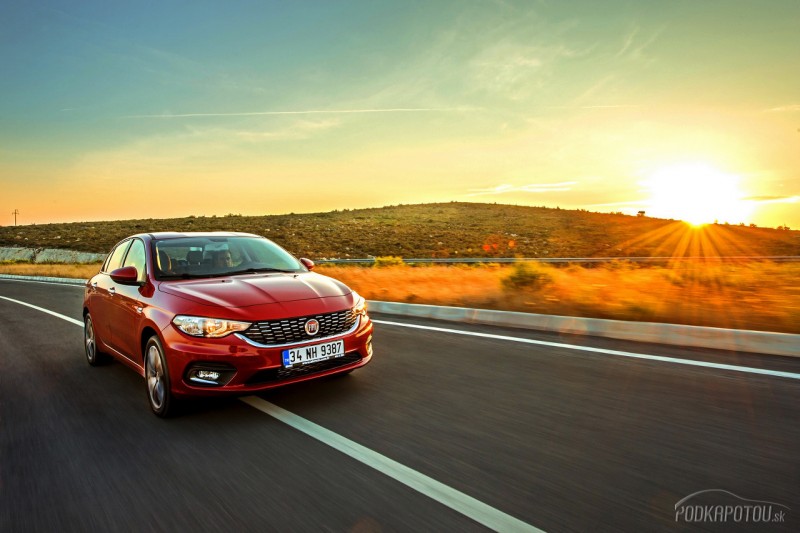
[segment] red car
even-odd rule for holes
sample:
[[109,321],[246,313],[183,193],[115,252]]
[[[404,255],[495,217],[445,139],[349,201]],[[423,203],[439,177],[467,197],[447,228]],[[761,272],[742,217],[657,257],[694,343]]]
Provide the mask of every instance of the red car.
[[164,233],[138,234],[121,241],[111,251],[98,274],[87,281],[83,305],[85,352],[89,364],[95,366],[110,355],[145,377],[149,405],[156,415],[165,417],[175,411],[176,401],[186,397],[253,392],[329,375],[346,373],[365,365],[371,360],[373,326],[367,314],[365,300],[339,281],[311,272],[313,262],[304,258],[299,260],[268,239],[252,234],[215,232],[211,233]]

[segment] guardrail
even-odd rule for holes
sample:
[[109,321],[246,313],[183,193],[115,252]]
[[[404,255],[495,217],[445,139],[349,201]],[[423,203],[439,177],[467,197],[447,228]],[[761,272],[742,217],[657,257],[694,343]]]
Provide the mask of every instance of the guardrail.
[[[461,264],[500,263],[504,264],[526,262],[551,263],[606,263],[623,261],[641,263],[705,262],[754,262],[758,261],[781,262],[800,262],[800,256],[731,256],[723,257],[707,256],[689,256],[685,257],[605,257],[583,258],[510,258],[506,257],[488,258],[398,258],[405,264]],[[359,259],[325,259],[315,260],[315,264],[373,264],[377,262],[377,258],[361,258]]]
[[537,314],[516,312],[378,301],[369,300],[368,305],[371,312],[410,317],[509,327],[620,339],[641,342],[741,352],[800,357],[800,335],[759,331],[727,329],[662,323],[639,322]]
[[[782,262],[800,262],[800,256],[689,256],[685,257],[590,257],[548,258],[484,257],[475,258],[461,257],[437,258],[398,258],[405,264],[504,264],[525,262],[546,263],[604,263],[624,261],[638,263],[647,263],[666,264],[678,262],[755,262],[759,261]],[[0,247],[0,261],[16,261],[36,263],[94,263],[103,261],[107,254],[79,252],[61,249],[44,249],[13,247]],[[347,259],[336,258],[314,260],[318,264],[362,264],[369,265],[378,262],[375,257]]]
[[[731,351],[800,357],[800,335],[758,331],[726,329],[683,325],[574,317],[479,309],[368,300],[370,312],[410,317],[509,327],[620,339],[651,343],[697,347]],[[77,279],[0,274],[0,279],[78,285],[85,285],[87,280]]]

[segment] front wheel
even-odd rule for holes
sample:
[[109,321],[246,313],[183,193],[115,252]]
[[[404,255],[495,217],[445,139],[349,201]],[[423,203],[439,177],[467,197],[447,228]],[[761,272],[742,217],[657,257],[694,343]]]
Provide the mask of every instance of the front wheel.
[[149,404],[152,410],[157,416],[165,418],[174,414],[176,410],[176,402],[171,392],[169,374],[163,348],[157,336],[153,336],[148,341],[145,348],[145,379]]
[[88,364],[92,366],[97,366],[107,361],[107,356],[99,351],[97,334],[90,314],[87,313],[84,320],[84,341],[85,353]]

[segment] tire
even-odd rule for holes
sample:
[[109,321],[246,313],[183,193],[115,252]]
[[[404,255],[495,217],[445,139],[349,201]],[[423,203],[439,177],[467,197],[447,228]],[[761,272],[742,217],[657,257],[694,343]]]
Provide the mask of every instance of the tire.
[[84,344],[86,359],[90,366],[98,366],[107,362],[109,358],[107,355],[99,351],[97,334],[90,314],[86,313],[84,320]]
[[166,418],[175,414],[177,410],[177,403],[171,392],[169,373],[163,348],[157,336],[153,336],[148,341],[145,348],[144,357],[145,383],[148,402],[153,413],[159,417]]

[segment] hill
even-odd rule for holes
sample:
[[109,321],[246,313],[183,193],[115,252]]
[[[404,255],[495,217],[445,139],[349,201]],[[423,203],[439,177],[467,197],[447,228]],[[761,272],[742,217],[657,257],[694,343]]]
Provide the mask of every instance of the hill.
[[33,225],[0,227],[0,246],[21,246],[35,248],[57,248],[103,253],[124,237],[136,233],[160,231],[243,231],[267,236],[297,255],[313,258],[362,258],[372,256],[433,257],[618,257],[649,256],[767,256],[800,255],[800,232],[715,224],[695,229],[679,221],[552,208],[454,202],[437,204],[403,205],[322,213],[254,216],[195,217]]

